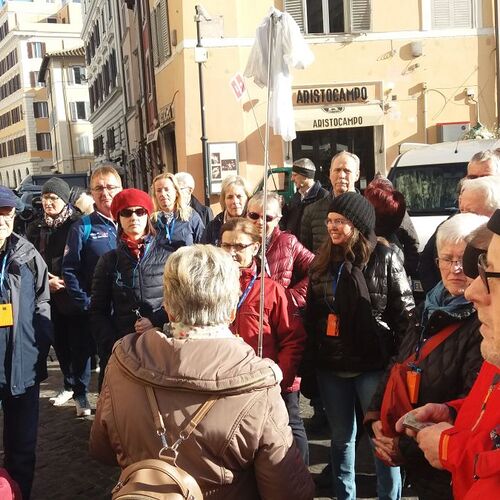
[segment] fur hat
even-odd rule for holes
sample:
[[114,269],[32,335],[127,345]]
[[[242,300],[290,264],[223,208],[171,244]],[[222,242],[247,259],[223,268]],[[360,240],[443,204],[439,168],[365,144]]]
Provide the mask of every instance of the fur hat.
[[361,195],[355,192],[347,192],[333,198],[329,208],[329,212],[333,212],[341,214],[347,219],[352,222],[355,227],[367,238],[374,232],[375,226],[375,211],[370,202]]
[[71,190],[67,182],[60,178],[56,177],[52,177],[52,178],[45,182],[42,187],[42,195],[47,194],[54,194],[56,195],[67,204],[69,203]]

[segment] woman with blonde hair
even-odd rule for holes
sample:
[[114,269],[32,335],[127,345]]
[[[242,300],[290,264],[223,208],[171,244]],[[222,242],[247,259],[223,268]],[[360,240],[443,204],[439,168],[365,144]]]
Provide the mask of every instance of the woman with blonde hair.
[[206,227],[202,237],[202,243],[218,245],[220,241],[220,232],[223,224],[233,218],[245,216],[247,206],[247,202],[251,194],[245,179],[238,175],[232,175],[222,180],[221,190],[219,200],[222,210]]
[[157,238],[165,244],[169,245],[175,250],[182,246],[186,246],[200,242],[204,227],[200,217],[191,207],[185,205],[182,200],[180,189],[174,175],[170,173],[165,173],[157,175],[153,180],[150,191],[155,210],[152,216],[152,221],[157,233]]

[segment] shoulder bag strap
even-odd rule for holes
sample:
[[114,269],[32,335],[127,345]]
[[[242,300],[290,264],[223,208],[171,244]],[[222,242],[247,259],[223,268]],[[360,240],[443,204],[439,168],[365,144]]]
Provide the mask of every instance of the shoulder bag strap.
[[459,328],[461,324],[460,322],[456,322],[449,325],[444,328],[439,332],[426,341],[420,351],[419,356],[417,361],[416,357],[416,353],[412,354],[405,362],[416,362],[420,363],[422,361],[436,348],[449,337]]

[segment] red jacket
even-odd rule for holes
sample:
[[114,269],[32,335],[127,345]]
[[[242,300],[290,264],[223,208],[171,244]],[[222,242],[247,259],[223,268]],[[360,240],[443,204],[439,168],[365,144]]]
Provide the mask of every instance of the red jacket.
[[487,500],[500,497],[500,448],[496,449],[490,434],[496,427],[496,432],[500,434],[500,369],[488,362],[484,362],[478,377],[469,394],[466,398],[446,403],[458,412],[454,427],[442,432],[439,447],[440,459],[444,467],[452,473],[453,493],[455,500],[469,500],[476,499]]
[[291,298],[296,307],[304,307],[305,303],[308,284],[308,273],[311,262],[314,258],[314,254],[304,247],[293,234],[281,231],[277,226],[271,236],[270,241],[266,249],[266,256],[267,264],[266,271],[272,279],[278,283],[287,290],[288,297]]
[[[265,281],[265,292],[263,334],[263,357],[271,359],[277,363],[283,373],[282,388],[285,392],[294,392],[300,390],[300,379],[296,378],[298,367],[301,361],[306,339],[306,333],[296,307],[288,300],[284,288],[266,276]],[[235,320],[230,327],[233,333],[241,336],[257,353],[258,343],[259,317],[259,307],[261,283],[259,275],[255,281],[247,296],[238,309]],[[241,270],[240,279],[242,295],[257,273],[257,268],[254,263],[250,268]]]

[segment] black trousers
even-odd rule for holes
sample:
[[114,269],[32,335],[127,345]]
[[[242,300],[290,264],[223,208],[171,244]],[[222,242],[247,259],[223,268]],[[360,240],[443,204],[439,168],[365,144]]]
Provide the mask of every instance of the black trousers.
[[302,418],[300,416],[299,396],[301,392],[297,391],[296,392],[282,393],[282,397],[286,405],[289,417],[289,425],[291,428],[294,439],[296,444],[299,449],[305,464],[309,466],[309,452],[308,441]]

